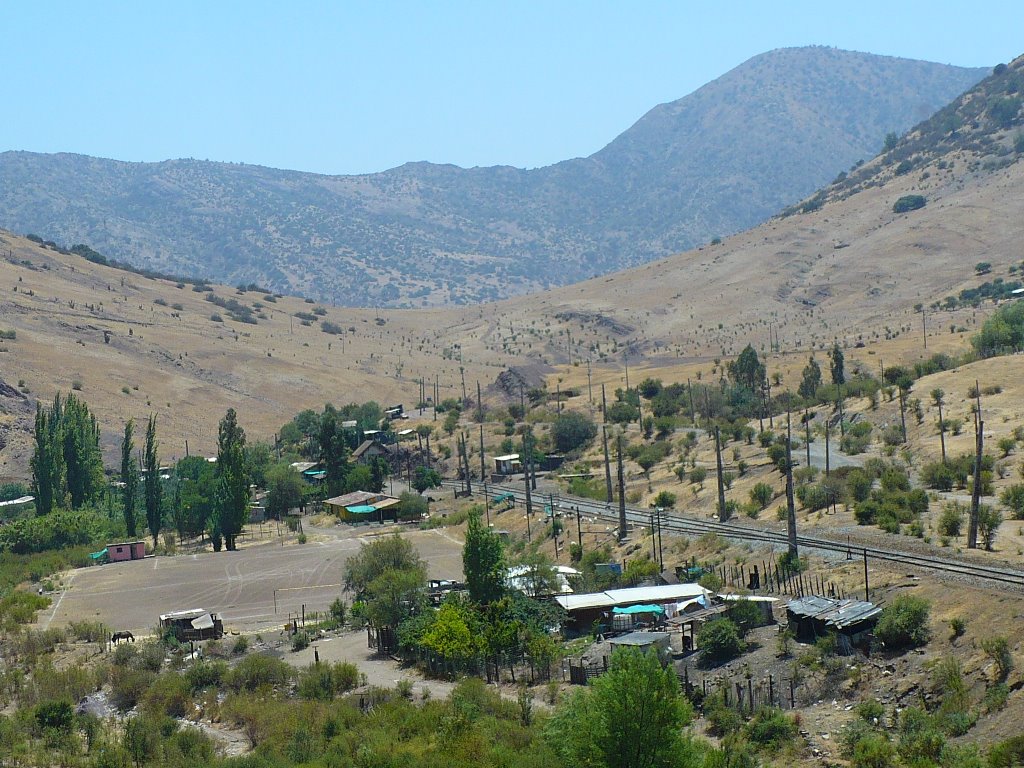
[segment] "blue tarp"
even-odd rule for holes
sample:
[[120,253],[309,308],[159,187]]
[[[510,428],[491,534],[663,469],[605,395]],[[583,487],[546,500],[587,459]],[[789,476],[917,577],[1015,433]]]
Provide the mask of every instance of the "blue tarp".
[[347,511],[353,514],[368,514],[377,511],[376,507],[369,505],[357,505],[346,507]]
[[611,611],[615,614],[628,615],[635,614],[656,613],[660,614],[664,613],[664,609],[660,606],[656,605],[637,605],[626,607],[616,607]]

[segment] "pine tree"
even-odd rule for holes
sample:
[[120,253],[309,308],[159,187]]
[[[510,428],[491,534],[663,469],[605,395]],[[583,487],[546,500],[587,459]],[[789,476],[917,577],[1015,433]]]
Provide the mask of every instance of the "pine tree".
[[157,545],[158,537],[161,527],[161,491],[158,453],[157,455],[158,444],[156,438],[156,415],[151,415],[148,421],[146,433],[144,452],[144,463],[146,472],[144,482],[145,502],[147,523],[153,539],[154,549]]
[[136,500],[138,481],[138,469],[134,455],[134,444],[133,440],[134,426],[134,419],[129,419],[125,425],[124,434],[121,446],[121,472],[123,515],[128,536],[132,538],[137,537]]

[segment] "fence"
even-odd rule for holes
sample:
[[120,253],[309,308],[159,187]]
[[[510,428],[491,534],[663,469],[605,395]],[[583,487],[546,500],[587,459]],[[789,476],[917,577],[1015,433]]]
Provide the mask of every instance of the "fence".
[[799,694],[801,685],[796,679],[776,676],[772,673],[759,677],[749,674],[736,676],[724,675],[704,675],[687,665],[679,676],[681,685],[688,698],[701,700],[721,690],[725,706],[735,707],[739,712],[752,713],[759,708],[765,706],[794,709],[800,704],[801,698]]
[[804,570],[790,569],[774,560],[762,560],[760,564],[719,565],[712,567],[704,566],[705,572],[713,572],[720,578],[724,586],[728,586],[749,589],[755,593],[781,595],[803,596],[812,594],[843,599],[848,597],[843,588],[820,573]]

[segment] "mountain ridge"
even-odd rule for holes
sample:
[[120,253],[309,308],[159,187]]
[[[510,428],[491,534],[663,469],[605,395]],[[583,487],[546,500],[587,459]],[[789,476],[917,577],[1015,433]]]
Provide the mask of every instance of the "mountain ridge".
[[256,282],[342,304],[405,306],[470,303],[505,298],[633,266],[754,225],[821,186],[854,161],[874,154],[888,130],[903,131],[981,78],[983,71],[818,47],[778,50],[761,54],[678,100],[655,106],[595,154],[529,170],[506,166],[466,168],[415,161],[375,174],[328,176],[249,165],[180,159],[146,165],[71,154],[0,153],[0,222],[7,228],[90,245],[113,258],[173,273],[197,273],[226,282]]

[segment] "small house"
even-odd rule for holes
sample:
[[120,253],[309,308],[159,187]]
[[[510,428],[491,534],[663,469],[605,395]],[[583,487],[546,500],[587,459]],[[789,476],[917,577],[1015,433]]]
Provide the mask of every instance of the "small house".
[[519,454],[510,454],[501,456],[494,457],[495,474],[500,475],[509,475],[522,473],[523,469]]
[[351,460],[362,465],[369,465],[375,457],[385,457],[389,455],[387,448],[375,440],[366,439],[351,453]]
[[869,602],[850,599],[842,600],[811,595],[791,600],[787,605],[787,616],[789,627],[800,642],[810,642],[833,633],[837,636],[840,652],[848,652],[851,648],[867,641],[881,613],[881,608]]
[[162,629],[171,633],[180,642],[220,639],[224,635],[223,622],[217,615],[204,609],[189,609],[160,615],[160,625]]
[[293,462],[290,466],[301,475],[306,482],[313,484],[321,483],[325,478],[326,473],[324,468],[322,462]]
[[328,512],[336,515],[344,521],[354,523],[382,522],[386,519],[397,521],[401,503],[400,499],[385,494],[362,491],[358,491],[325,500],[324,504]]
[[134,541],[111,544],[108,544],[106,548],[106,555],[109,562],[118,562],[142,559],[146,556],[145,541]]

